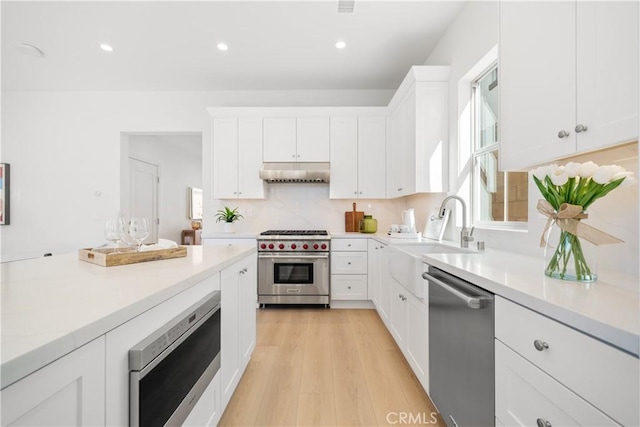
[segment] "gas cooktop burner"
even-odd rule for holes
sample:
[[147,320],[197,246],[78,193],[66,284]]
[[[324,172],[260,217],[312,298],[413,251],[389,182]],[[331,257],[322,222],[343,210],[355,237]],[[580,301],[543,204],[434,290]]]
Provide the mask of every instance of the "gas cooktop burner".
[[265,236],[328,236],[328,232],[325,230],[268,230],[259,234]]

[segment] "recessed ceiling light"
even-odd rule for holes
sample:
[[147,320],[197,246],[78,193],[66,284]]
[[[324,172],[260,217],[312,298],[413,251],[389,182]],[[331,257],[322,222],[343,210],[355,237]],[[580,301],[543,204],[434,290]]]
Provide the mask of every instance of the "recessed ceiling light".
[[100,43],[100,48],[104,51],[109,52],[113,52],[113,50],[114,50],[112,46],[106,43],[102,43],[101,45]]
[[228,45],[224,43],[218,43],[217,46],[218,49],[222,51],[227,51],[228,49]]
[[338,49],[344,49],[346,47],[346,43],[343,41],[338,41],[337,43],[336,41],[335,47]]

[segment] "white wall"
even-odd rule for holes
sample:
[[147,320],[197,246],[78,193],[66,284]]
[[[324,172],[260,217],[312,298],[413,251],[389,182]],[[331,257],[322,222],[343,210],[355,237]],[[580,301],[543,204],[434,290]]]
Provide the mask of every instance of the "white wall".
[[[468,3],[441,39],[426,61],[425,65],[451,65],[449,120],[450,146],[449,157],[451,193],[456,193],[468,199],[469,189],[469,151],[468,102],[470,95],[469,76],[478,71],[477,63],[488,57],[497,44],[498,36],[498,3],[494,1],[479,1]],[[602,246],[599,250],[599,271],[601,279],[614,282],[620,274],[637,278],[639,269],[638,250],[638,217],[638,186],[629,188],[617,189],[590,207],[590,224],[625,240],[624,244]],[[542,265],[543,252],[539,247],[539,239],[545,222],[535,209],[536,202],[541,196],[532,181],[529,186],[529,217],[528,230],[524,232],[491,230],[475,230],[475,240],[486,240],[486,247],[497,248],[539,257]],[[583,156],[573,159],[580,162],[591,160],[600,164],[618,164],[638,174],[638,144]],[[430,206],[439,204],[444,195],[419,195],[412,197],[412,203]],[[459,240],[459,230],[451,220],[446,235],[451,240]],[[627,277],[625,283],[635,283]],[[614,210],[611,206],[620,206]]]
[[181,230],[191,228],[189,216],[188,193],[188,187],[202,188],[202,135],[186,135],[166,134],[164,135],[130,135],[128,139],[129,143],[129,156],[159,166],[158,211],[160,222],[158,229],[158,237],[175,241],[179,243],[181,238]]
[[[59,253],[75,251],[79,248],[95,246],[103,242],[103,225],[106,218],[115,216],[120,208],[121,157],[129,155],[122,148],[122,134],[149,133],[200,133],[203,139],[203,159],[211,157],[210,120],[205,107],[242,106],[385,106],[393,94],[391,90],[369,91],[240,91],[155,93],[151,92],[78,93],[70,92],[6,92],[2,94],[2,161],[12,165],[12,224],[0,229],[1,259],[5,261],[41,255],[46,252]],[[206,194],[211,194],[211,171],[203,160],[203,188],[205,192],[205,212],[211,217],[213,200],[207,200]]]

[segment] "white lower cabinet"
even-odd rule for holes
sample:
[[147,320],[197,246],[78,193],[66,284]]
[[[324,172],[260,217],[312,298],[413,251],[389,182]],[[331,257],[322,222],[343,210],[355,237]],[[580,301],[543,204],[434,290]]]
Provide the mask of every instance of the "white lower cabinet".
[[256,255],[254,254],[221,271],[221,299],[222,303],[221,324],[221,408],[225,408],[234,392],[247,365],[252,352],[255,346],[256,334],[257,272],[257,262]]
[[222,415],[221,400],[221,374],[218,372],[193,408],[183,424],[186,427],[209,427],[217,425]]
[[546,425],[553,426],[614,426],[618,424],[566,387],[497,340],[495,346],[496,372],[496,416],[503,425],[518,426]]
[[539,417],[553,425],[640,425],[640,364],[637,358],[538,313],[498,296],[495,300],[496,370],[496,416],[506,425],[533,425]]
[[334,238],[331,243],[331,300],[352,300],[365,301],[369,299],[368,290],[368,255],[367,251],[368,239],[356,238]]
[[101,336],[2,390],[1,395],[1,426],[46,426],[57,425],[94,426],[105,425],[105,337]]

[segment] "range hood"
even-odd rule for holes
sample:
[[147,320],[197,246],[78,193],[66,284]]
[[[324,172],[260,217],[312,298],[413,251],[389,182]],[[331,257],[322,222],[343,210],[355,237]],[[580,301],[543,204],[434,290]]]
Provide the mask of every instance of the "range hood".
[[258,174],[261,179],[269,183],[329,183],[330,179],[330,165],[328,162],[324,163],[311,163],[289,162],[287,163],[264,163]]

